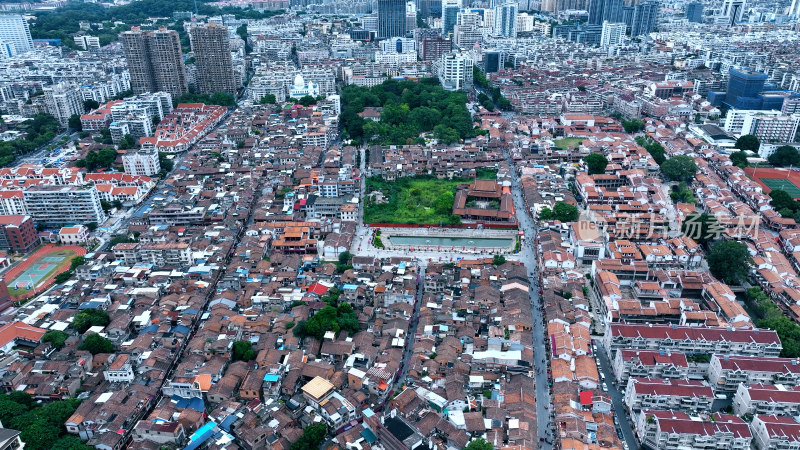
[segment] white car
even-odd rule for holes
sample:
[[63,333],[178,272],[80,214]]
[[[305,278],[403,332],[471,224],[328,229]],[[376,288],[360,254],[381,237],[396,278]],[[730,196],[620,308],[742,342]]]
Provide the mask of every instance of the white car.
[[623,442],[623,449],[625,450],[629,450],[629,447],[627,443],[625,442]]
[[602,390],[604,391],[608,391],[608,387],[606,383],[604,381],[602,384]]

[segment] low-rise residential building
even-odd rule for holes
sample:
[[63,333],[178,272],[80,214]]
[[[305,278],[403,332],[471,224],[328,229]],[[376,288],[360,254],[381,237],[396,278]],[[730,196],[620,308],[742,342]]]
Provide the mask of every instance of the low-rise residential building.
[[699,381],[671,379],[637,378],[630,378],[626,387],[626,392],[624,396],[624,402],[629,411],[637,411],[645,409],[673,409],[683,411],[692,411],[700,413],[710,413],[714,395],[712,389]]

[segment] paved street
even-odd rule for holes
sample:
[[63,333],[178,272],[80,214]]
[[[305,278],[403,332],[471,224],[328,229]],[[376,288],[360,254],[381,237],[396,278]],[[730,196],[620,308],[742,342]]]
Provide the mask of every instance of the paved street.
[[553,449],[553,431],[554,427],[550,413],[551,399],[549,386],[548,367],[549,362],[541,302],[539,294],[539,275],[535,247],[537,227],[526,208],[523,200],[521,186],[511,158],[509,150],[504,148],[506,159],[511,167],[512,181],[511,188],[520,229],[526,234],[520,253],[520,260],[524,262],[529,273],[530,293],[532,308],[534,364],[538,433],[539,437],[546,439],[550,442],[540,442],[540,449]]
[[592,336],[598,348],[596,359],[598,363],[598,368],[605,377],[605,381],[608,387],[608,393],[611,398],[616,420],[615,426],[622,431],[622,437],[630,449],[637,449],[638,445],[633,432],[633,425],[625,408],[623,402],[623,396],[620,390],[625,386],[620,386],[614,381],[616,379],[611,368],[611,364],[606,351],[602,346],[602,336]]

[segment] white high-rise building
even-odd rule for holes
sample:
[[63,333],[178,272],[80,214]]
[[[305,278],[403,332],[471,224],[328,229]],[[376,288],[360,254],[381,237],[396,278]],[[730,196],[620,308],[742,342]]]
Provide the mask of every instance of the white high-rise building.
[[459,90],[472,85],[473,77],[473,68],[474,62],[471,56],[465,53],[451,52],[443,55],[436,65],[435,72],[438,76],[443,87],[448,90]]
[[800,17],[800,0],[793,0],[789,9],[788,14],[789,16],[796,17]]
[[123,166],[126,173],[139,176],[152,176],[161,171],[158,152],[152,149],[150,150],[144,150],[136,152],[129,152],[123,155]]
[[738,136],[751,134],[763,141],[786,142],[793,142],[796,136],[797,130],[800,125],[800,115],[796,114],[786,115],[777,110],[745,110],[729,109],[724,124],[724,130]]
[[516,26],[518,32],[528,32],[533,31],[535,23],[534,17],[526,13],[522,13],[517,15]]
[[27,21],[21,15],[11,14],[0,14],[0,41],[4,48],[11,49],[14,54],[24,53],[33,49],[33,42]]
[[601,47],[605,48],[608,47],[620,44],[625,38],[627,26],[625,23],[610,23],[606,21],[602,25],[601,43]]
[[98,37],[86,35],[76,36],[73,38],[75,43],[79,46],[85,50],[98,50],[101,48],[100,43]]
[[506,3],[495,8],[494,21],[494,34],[498,36],[515,37],[517,31],[516,24],[518,9],[518,5],[515,3]]
[[745,11],[746,1],[744,0],[724,0],[722,7],[722,16],[728,19],[726,22],[728,26],[732,26],[739,22],[743,17]]
[[48,113],[55,117],[62,125],[66,126],[71,116],[76,114],[79,115],[83,112],[83,98],[79,88],[67,82],[62,82],[43,89],[45,97],[45,103]]

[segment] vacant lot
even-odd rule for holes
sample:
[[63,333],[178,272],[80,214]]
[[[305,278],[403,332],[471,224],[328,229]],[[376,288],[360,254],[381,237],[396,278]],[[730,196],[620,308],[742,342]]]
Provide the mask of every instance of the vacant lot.
[[557,148],[564,150],[569,149],[578,148],[584,139],[585,138],[562,138],[560,139],[556,139],[554,142]]
[[[379,177],[369,177],[366,183],[368,197],[365,205],[364,222],[369,223],[426,224],[460,224],[460,218],[451,214],[457,185],[469,183],[470,180],[457,179],[453,180],[441,180],[431,177],[412,177],[400,178],[395,181],[388,182]],[[380,191],[388,202],[384,203],[377,203],[371,194],[375,191]]]

